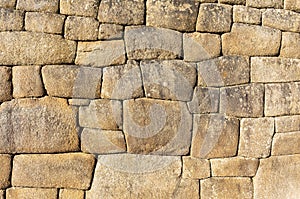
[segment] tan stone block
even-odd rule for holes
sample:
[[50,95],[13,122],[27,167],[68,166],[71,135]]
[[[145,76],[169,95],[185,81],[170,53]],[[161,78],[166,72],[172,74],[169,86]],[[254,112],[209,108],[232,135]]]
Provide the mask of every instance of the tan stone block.
[[1,1],[0,2],[0,7],[3,8],[14,8],[16,4],[16,0],[3,0]]
[[263,8],[283,8],[283,0],[246,0],[246,5],[250,7]]
[[281,40],[281,32],[278,30],[266,27],[251,25],[235,23],[232,28],[231,32],[222,35],[222,51],[224,55],[235,55],[256,56],[273,55],[277,55],[279,51]]
[[219,0],[219,3],[230,4],[241,5],[245,5],[246,4],[246,0]]
[[272,155],[287,155],[300,154],[300,131],[296,132],[286,133],[278,133],[274,136],[272,144]]
[[76,106],[88,106],[90,102],[90,100],[88,99],[68,99],[68,101],[69,105]]
[[0,69],[0,102],[7,101],[9,101],[12,97],[11,92],[12,94],[12,81],[11,83],[12,75],[12,71],[10,67],[1,66]]
[[69,153],[67,154],[50,154],[28,155],[19,155],[15,156],[13,161],[12,184],[14,186],[36,187],[55,188],[64,188],[87,189],[90,187],[95,160],[93,156],[88,154],[78,153]]
[[300,131],[300,115],[296,115],[292,116],[288,116],[276,117],[275,120],[276,132],[280,133],[285,132],[287,132]]
[[18,0],[17,3],[16,8],[21,10],[30,11],[39,11],[52,12],[56,13],[58,10],[59,4],[59,0],[38,0],[40,1],[32,0]]
[[57,190],[55,189],[34,188],[16,188],[15,187],[7,189],[6,194],[6,199],[36,199],[34,198],[43,199],[56,199],[57,197]]
[[197,180],[181,178],[178,187],[174,193],[173,194],[173,198],[176,199],[188,198],[191,199],[199,199],[199,181]]
[[8,9],[0,8],[0,30],[3,31],[10,31],[8,30],[18,31],[22,30],[23,26],[23,22],[24,14],[22,11]]
[[195,0],[201,3],[214,3],[218,2],[218,0]]
[[83,0],[85,1],[79,0],[71,0],[73,1],[67,0],[60,0],[60,13],[62,14],[71,15],[84,16],[89,17],[93,17],[95,18],[97,16],[99,0]]
[[[10,184],[11,167],[11,156],[9,155],[0,155],[1,168],[0,171],[0,188],[2,189],[7,188]],[[1,197],[1,192],[0,194],[0,199]]]
[[284,9],[290,10],[298,12],[300,12],[300,1],[298,0],[285,0],[284,3]]
[[240,139],[238,155],[246,157],[257,158],[265,158],[269,156],[270,154],[272,140],[274,133],[274,119],[272,118],[245,118],[241,120],[240,135]]
[[0,199],[5,199],[5,191],[4,190],[0,190]]
[[122,25],[112,24],[101,24],[99,28],[99,33],[98,38],[101,40],[108,40],[121,39],[123,38],[124,28]]
[[260,10],[259,9],[243,6],[241,6],[237,5],[233,7],[233,21],[236,23],[240,23],[255,24],[259,25],[261,22],[262,14]]
[[282,42],[280,54],[281,57],[293,58],[297,58],[300,59],[300,47],[299,42],[300,44],[300,34],[296,33],[287,32],[283,32],[282,35]]
[[183,178],[202,179],[204,179],[210,177],[210,164],[208,160],[204,159],[195,158],[191,157],[185,157],[184,155],[183,160],[183,175],[182,173]]
[[68,189],[60,189],[59,194],[59,199],[84,199],[84,191],[80,190]]

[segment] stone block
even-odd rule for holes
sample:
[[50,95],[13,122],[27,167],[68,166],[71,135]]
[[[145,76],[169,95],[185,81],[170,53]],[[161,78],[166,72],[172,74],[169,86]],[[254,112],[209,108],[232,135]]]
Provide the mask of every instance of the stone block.
[[300,46],[298,45],[300,42],[300,35],[299,33],[283,32],[282,35],[282,42],[280,54],[281,57],[294,58],[300,59]]
[[283,1],[281,0],[262,0],[264,1],[260,0],[246,0],[246,5],[250,7],[263,8],[283,8]]
[[276,133],[273,139],[272,146],[272,155],[287,155],[300,154],[300,131],[296,132],[286,133]]
[[58,10],[59,4],[59,0],[38,0],[40,1],[32,0],[18,0],[17,3],[16,8],[21,10],[30,11],[47,12],[52,12],[56,13]]
[[16,2],[16,0],[2,0],[0,3],[0,7],[3,8],[15,8]]
[[[9,155],[0,155],[1,168],[0,173],[0,187],[1,189],[5,189],[5,188],[9,187],[10,183],[11,167],[11,156]],[[0,193],[0,197],[1,199],[1,195]]]
[[79,0],[71,0],[73,1],[67,0],[60,0],[60,12],[61,14],[70,15],[83,16],[90,17],[94,17],[94,19],[97,15],[98,10],[99,0],[83,0],[85,1]]
[[204,179],[210,177],[210,164],[208,160],[204,159],[189,157],[184,156],[183,159],[183,175],[182,173],[183,178],[202,179]]
[[285,132],[289,132],[300,131],[300,115],[296,115],[292,116],[288,116],[276,117],[275,120],[276,132],[281,133]]
[[233,7],[233,21],[236,23],[256,24],[257,25],[261,24],[262,13],[261,12],[259,9],[243,6],[237,5]]
[[18,31],[22,30],[23,26],[23,22],[24,14],[22,11],[0,8],[0,30],[3,31]]
[[300,12],[300,1],[298,0],[285,0],[284,3],[284,9],[290,10],[298,12]]
[[246,0],[219,0],[219,3],[230,4],[241,5],[245,5],[246,4]]
[[123,37],[124,31],[124,27],[122,25],[112,24],[101,24],[99,28],[99,33],[98,38],[101,40],[111,40],[122,39]]
[[0,69],[0,102],[9,101],[11,98],[12,100],[12,80],[11,82],[12,76],[12,71],[10,67],[1,66]]
[[84,191],[80,190],[70,189],[60,189],[59,194],[59,199],[84,199]]
[[34,188],[20,188],[14,187],[6,190],[6,199],[32,199],[36,198],[43,199],[57,199],[57,190],[55,189]]

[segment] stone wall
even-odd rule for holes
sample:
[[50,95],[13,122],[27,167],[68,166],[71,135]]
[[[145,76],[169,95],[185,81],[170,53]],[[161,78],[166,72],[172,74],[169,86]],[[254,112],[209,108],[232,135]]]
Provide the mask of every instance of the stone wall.
[[0,199],[46,199],[147,198],[256,199],[300,199],[300,0],[100,0],[0,0]]

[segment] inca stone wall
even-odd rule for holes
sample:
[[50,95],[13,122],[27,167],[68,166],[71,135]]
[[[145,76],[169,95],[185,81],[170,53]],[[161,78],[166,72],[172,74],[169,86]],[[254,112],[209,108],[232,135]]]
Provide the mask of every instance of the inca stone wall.
[[96,199],[100,198],[157,199],[300,199],[300,0],[48,0],[0,0],[0,183],[0,199]]

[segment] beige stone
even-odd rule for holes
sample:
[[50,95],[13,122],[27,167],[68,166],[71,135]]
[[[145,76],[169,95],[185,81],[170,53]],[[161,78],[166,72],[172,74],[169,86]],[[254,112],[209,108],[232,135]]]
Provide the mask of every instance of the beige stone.
[[188,198],[191,199],[199,199],[199,181],[197,180],[181,178],[179,183],[178,187],[174,193],[173,191],[173,198],[176,199]]
[[239,131],[239,120],[234,118],[228,118],[223,115],[215,114],[209,115],[194,115],[194,119],[193,126],[194,124],[191,152],[192,157],[209,158],[221,158],[235,156],[237,152],[238,141]]
[[3,0],[1,1],[0,2],[0,7],[3,8],[14,8],[16,4],[16,0]]
[[88,99],[68,99],[68,103],[71,105],[76,106],[88,106],[90,102],[90,100]]
[[218,2],[218,0],[195,0],[201,3],[214,3]]
[[18,0],[17,3],[16,8],[21,10],[30,11],[38,11],[53,12],[57,12],[58,10],[59,4],[59,0],[38,0],[40,1],[32,0]]
[[246,4],[246,0],[219,0],[219,3],[230,4],[245,5]]
[[55,35],[39,33],[27,32],[0,32],[0,65],[29,65],[33,64],[40,65],[50,64],[67,63],[71,63],[75,56],[76,44],[75,42],[63,39],[60,35]]
[[288,116],[276,117],[275,120],[276,132],[280,133],[285,132],[289,132],[300,131],[300,115],[296,115],[292,116]]
[[56,199],[57,197],[57,190],[55,189],[34,188],[16,188],[15,187],[7,189],[6,194],[6,199],[36,199],[34,198],[43,199]]
[[[0,171],[0,188],[2,189],[7,188],[10,184],[11,165],[11,156],[9,155],[0,155],[1,168]],[[0,193],[0,197],[1,199],[1,195]]]
[[124,64],[126,59],[125,56],[125,48],[123,40],[117,40],[113,41],[107,41],[85,42],[80,42],[78,43],[77,54],[75,62],[78,65],[86,65],[96,67],[103,67],[113,65],[117,65]]
[[298,0],[285,0],[284,3],[284,9],[290,10],[298,12],[300,12],[300,1]]
[[99,33],[98,38],[101,40],[108,40],[121,39],[123,38],[124,28],[122,25],[112,24],[101,24],[99,28]]
[[178,1],[176,0],[164,1],[148,0],[147,3],[147,17],[146,15],[147,26],[151,26],[172,29],[180,31],[194,31],[198,13],[199,2],[192,0],[184,0]]
[[37,187],[54,188],[64,188],[87,189],[90,187],[95,160],[93,156],[88,154],[78,153],[69,153],[67,154],[50,154],[28,155],[19,155],[15,156],[13,161],[12,182],[13,186]]
[[107,0],[105,1],[101,1],[100,4],[98,14],[98,20],[101,22],[108,23],[112,23],[128,25],[136,25],[143,24],[144,22],[145,5],[143,0],[121,0],[123,1],[115,0]]
[[297,58],[300,59],[300,45],[299,47],[300,40],[300,35],[299,33],[283,32],[282,35],[282,42],[280,54],[281,57],[293,58]]
[[246,5],[250,7],[263,8],[283,8],[283,0],[262,0],[264,1],[260,0],[246,0]]
[[272,140],[274,133],[274,119],[272,118],[245,118],[241,120],[240,135],[240,139],[238,155],[246,157],[259,158],[265,158],[269,156],[270,154]]
[[272,146],[272,155],[287,155],[300,154],[300,131],[296,132],[286,133],[276,133],[273,139]]
[[60,13],[62,14],[71,15],[84,16],[89,17],[93,17],[95,18],[97,16],[99,0],[83,0],[85,1],[79,0],[71,0],[73,1],[67,0],[60,0]]
[[11,68],[3,66],[1,66],[0,69],[0,102],[7,101],[9,101],[12,97],[11,92],[12,94],[12,82],[11,84],[12,73]]
[[23,22],[24,14],[22,11],[8,9],[0,8],[0,30],[3,31],[7,31],[11,30],[14,31],[18,31],[22,30],[23,26]]
[[5,199],[5,191],[4,190],[0,190],[0,199]]
[[258,171],[256,175],[253,179],[254,189],[254,198],[264,198],[275,199],[282,198],[297,199],[300,194],[300,180],[299,182],[300,176],[300,155],[294,155],[292,156],[272,156],[269,158],[260,160],[260,165]]
[[259,163],[258,159],[250,158],[236,157],[232,157],[234,158],[216,159],[212,159],[210,160],[212,172],[213,177],[214,176],[218,176],[223,177],[230,176],[235,177],[233,176],[246,177],[250,177],[255,175],[258,168]]
[[68,189],[60,189],[59,194],[59,199],[84,199],[84,191],[80,190]]
[[256,56],[273,55],[277,55],[279,51],[281,40],[281,32],[278,30],[266,27],[236,23],[234,23],[231,32],[222,35],[222,51],[224,55],[235,55]]
[[210,164],[208,160],[184,156],[183,159],[183,175],[182,173],[183,178],[202,179],[204,179],[210,177]]
[[53,96],[61,97],[86,98],[92,99],[99,98],[100,96],[101,79],[102,75],[102,70],[97,68],[85,67],[76,66],[72,65],[52,65],[50,66],[44,66],[42,69],[42,73],[43,79],[48,95]]
[[240,23],[255,24],[259,25],[261,22],[262,14],[260,10],[259,9],[243,6],[237,5],[233,7],[233,21],[236,23]]

